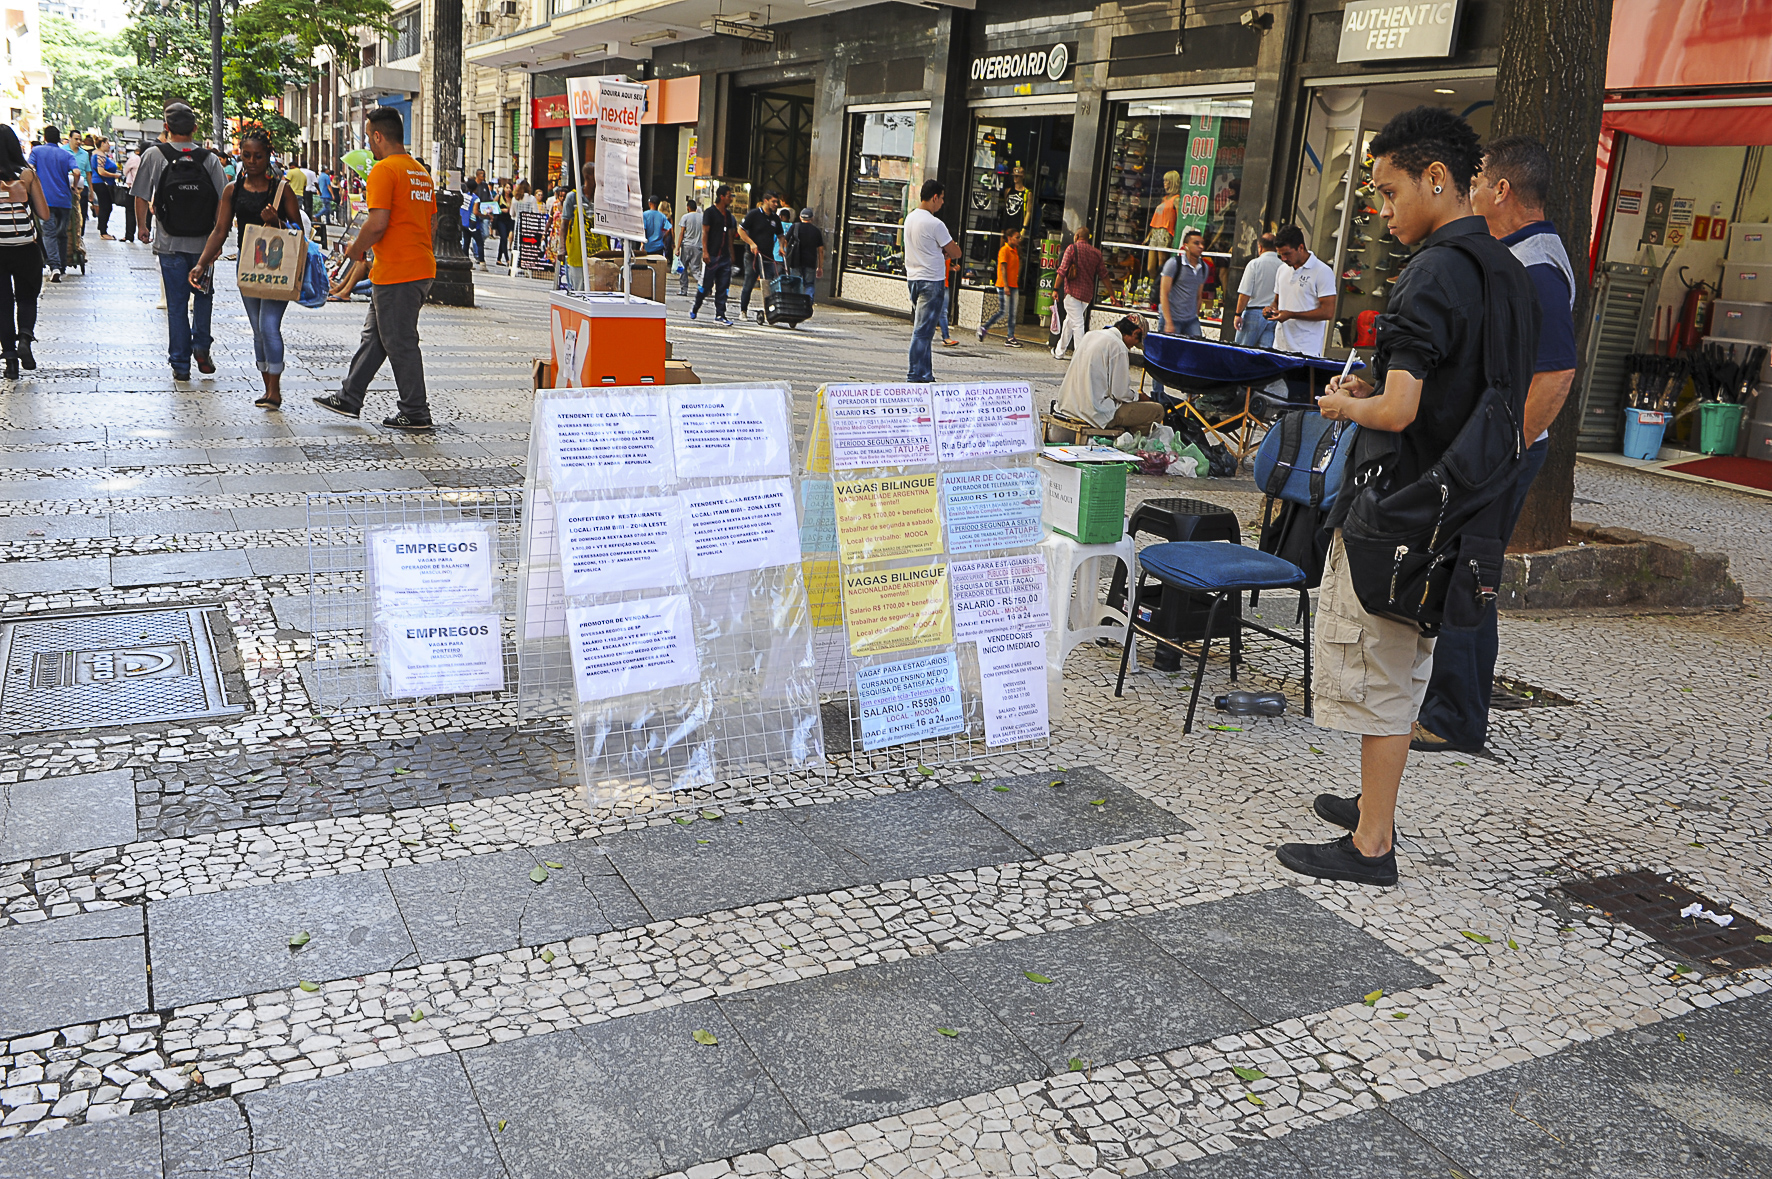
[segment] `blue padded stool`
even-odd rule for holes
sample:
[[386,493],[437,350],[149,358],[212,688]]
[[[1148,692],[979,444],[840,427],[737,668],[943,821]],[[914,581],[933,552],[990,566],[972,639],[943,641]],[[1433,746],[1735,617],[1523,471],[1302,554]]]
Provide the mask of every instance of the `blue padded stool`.
[[[1131,601],[1140,600],[1146,576],[1154,576],[1161,583],[1211,598],[1183,733],[1190,733],[1209,652],[1216,612],[1223,605],[1232,605],[1238,621],[1231,635],[1231,680],[1235,684],[1241,652],[1241,630],[1247,627],[1304,651],[1304,715],[1311,716],[1309,600],[1305,571],[1290,562],[1257,549],[1221,541],[1178,541],[1148,546],[1139,555],[1139,582]],[[1296,588],[1301,596],[1302,640],[1242,618],[1242,592]],[[1129,622],[1115,695],[1122,695],[1135,629],[1158,643],[1179,649],[1179,644],[1137,624],[1135,612]]]

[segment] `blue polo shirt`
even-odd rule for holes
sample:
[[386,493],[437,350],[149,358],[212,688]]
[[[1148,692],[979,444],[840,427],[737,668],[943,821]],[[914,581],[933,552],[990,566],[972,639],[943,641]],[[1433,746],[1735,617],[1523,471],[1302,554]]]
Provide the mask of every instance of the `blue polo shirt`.
[[72,207],[72,197],[69,174],[75,167],[74,155],[58,144],[44,143],[32,150],[29,162],[37,175],[48,207],[67,209]]
[[1578,365],[1572,314],[1574,295],[1572,271],[1566,251],[1554,225],[1548,219],[1527,225],[1501,239],[1524,265],[1537,294],[1542,316],[1534,372],[1555,372],[1575,369]]

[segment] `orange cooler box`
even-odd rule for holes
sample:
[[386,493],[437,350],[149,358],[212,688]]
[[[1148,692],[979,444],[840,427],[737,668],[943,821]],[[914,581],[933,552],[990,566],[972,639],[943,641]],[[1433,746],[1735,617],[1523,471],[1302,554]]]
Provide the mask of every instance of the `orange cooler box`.
[[618,293],[553,292],[549,314],[555,388],[665,384],[665,308],[662,303],[639,299],[628,300]]

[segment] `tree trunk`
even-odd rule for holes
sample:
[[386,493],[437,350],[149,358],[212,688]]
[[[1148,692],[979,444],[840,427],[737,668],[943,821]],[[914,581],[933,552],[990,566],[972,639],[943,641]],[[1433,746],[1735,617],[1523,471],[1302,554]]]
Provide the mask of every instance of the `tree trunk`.
[[[1553,183],[1546,202],[1546,214],[1559,230],[1578,279],[1574,315],[1579,355],[1584,355],[1591,297],[1587,263],[1592,230],[1591,206],[1613,0],[1512,0],[1508,6],[1497,76],[1493,134],[1529,134],[1546,144],[1553,162]],[[1525,504],[1510,547],[1518,551],[1539,551],[1567,544],[1574,487],[1573,477],[1580,410],[1578,393],[1574,390],[1550,429],[1549,453]]]
[[209,27],[211,56],[210,66],[212,135],[217,148],[225,153],[230,146],[225,113],[225,95],[223,79],[223,42],[224,28],[219,0],[210,0],[208,23]]
[[463,0],[436,0],[433,12],[432,133],[440,151],[439,175],[435,179],[439,187],[457,189],[462,181],[458,154],[462,146],[461,102],[463,66],[462,56],[464,13]]

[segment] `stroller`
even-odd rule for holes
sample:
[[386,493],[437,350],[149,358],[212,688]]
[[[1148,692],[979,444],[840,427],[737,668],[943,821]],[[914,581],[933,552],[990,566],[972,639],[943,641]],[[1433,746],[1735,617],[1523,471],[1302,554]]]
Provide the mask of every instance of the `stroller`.
[[763,322],[770,325],[786,324],[792,328],[813,315],[813,299],[804,292],[804,283],[798,275],[783,273],[770,279],[764,301]]

